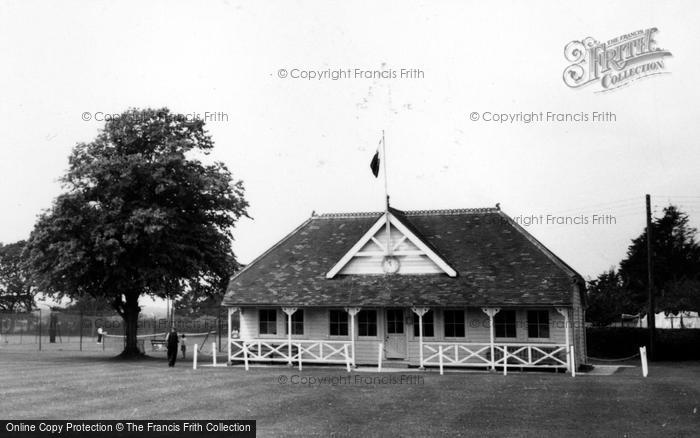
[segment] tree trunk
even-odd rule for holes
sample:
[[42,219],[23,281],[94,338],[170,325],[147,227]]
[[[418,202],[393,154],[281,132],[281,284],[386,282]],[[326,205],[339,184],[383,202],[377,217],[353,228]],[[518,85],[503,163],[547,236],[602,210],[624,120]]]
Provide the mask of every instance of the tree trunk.
[[130,293],[126,295],[126,302],[124,308],[124,312],[122,316],[124,321],[125,346],[123,351],[119,356],[123,358],[137,358],[145,355],[138,349],[137,339],[138,323],[138,317],[140,312],[140,308],[138,304],[138,299],[139,295],[135,293]]

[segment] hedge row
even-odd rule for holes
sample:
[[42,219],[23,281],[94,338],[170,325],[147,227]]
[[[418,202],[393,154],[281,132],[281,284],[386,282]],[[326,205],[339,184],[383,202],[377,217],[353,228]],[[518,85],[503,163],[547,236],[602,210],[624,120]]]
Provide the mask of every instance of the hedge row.
[[[602,327],[604,328],[586,328],[588,357],[611,359],[628,357],[638,353],[640,346],[648,346],[648,329],[636,328]],[[668,360],[672,361],[683,360],[700,360],[700,329],[656,329],[656,343],[657,355],[656,360]]]

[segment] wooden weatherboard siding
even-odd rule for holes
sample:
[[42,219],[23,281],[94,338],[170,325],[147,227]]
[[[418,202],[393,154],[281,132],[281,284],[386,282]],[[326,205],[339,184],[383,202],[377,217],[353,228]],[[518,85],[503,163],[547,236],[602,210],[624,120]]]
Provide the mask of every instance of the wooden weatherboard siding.
[[[495,338],[496,342],[542,344],[565,344],[564,317],[553,308],[505,308],[501,310],[516,310],[516,338]],[[245,339],[272,339],[287,340],[285,329],[287,322],[286,315],[280,308],[268,307],[244,308],[240,318],[240,338]],[[449,309],[463,311],[465,316],[465,337],[444,337],[444,308],[434,308],[434,337],[424,336],[424,342],[445,342],[490,343],[489,318],[480,308]],[[292,335],[292,340],[350,340],[350,328],[347,336],[333,336],[329,335],[330,315],[330,308],[300,308],[304,313],[304,335]],[[377,364],[377,344],[384,341],[386,323],[385,318],[385,308],[370,308],[362,310],[375,310],[377,314],[377,336],[358,336],[359,331],[357,317],[354,318],[355,328],[356,364]],[[545,310],[549,312],[550,328],[550,337],[535,339],[527,337],[527,310]],[[404,332],[406,340],[407,354],[406,361],[413,365],[419,365],[419,338],[413,335],[413,324],[418,322],[410,308],[404,308]],[[258,316],[260,309],[275,309],[277,316],[277,335],[262,334],[258,333],[259,323]],[[341,307],[333,309],[344,311]]]

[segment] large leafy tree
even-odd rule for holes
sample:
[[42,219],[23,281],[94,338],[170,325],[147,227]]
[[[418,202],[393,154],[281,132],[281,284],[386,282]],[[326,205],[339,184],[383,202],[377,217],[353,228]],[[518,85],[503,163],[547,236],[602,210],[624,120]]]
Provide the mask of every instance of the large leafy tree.
[[[689,225],[689,216],[674,206],[665,207],[663,216],[652,221],[652,249],[654,290],[657,306],[656,311],[676,312],[680,310],[700,310],[700,290],[697,286],[700,282],[700,248],[695,240],[696,230]],[[647,237],[646,231],[633,240],[628,250],[626,258],[621,261],[619,271],[624,287],[628,291],[635,311],[647,312],[648,288],[647,249]]]
[[24,311],[29,311],[34,308],[36,291],[31,282],[23,262],[23,253],[26,243],[25,241],[20,241],[5,245],[0,243],[0,310],[13,312]]
[[51,209],[41,215],[30,237],[27,250],[29,264],[41,289],[57,297],[104,297],[124,320],[126,339],[123,357],[137,356],[137,323],[140,310],[138,300],[142,294],[175,299],[184,294],[205,294],[223,290],[236,262],[231,248],[232,228],[247,209],[242,182],[233,180],[231,173],[223,163],[210,161],[207,156],[215,145],[200,120],[189,120],[166,109],[132,109],[109,121],[93,142],[76,145],[69,159],[69,168],[62,180],[65,190],[55,201]]

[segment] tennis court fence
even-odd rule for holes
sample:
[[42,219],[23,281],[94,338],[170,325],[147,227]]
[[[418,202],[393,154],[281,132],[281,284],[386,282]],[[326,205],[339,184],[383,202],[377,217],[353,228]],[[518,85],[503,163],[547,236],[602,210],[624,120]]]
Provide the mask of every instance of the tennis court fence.
[[[75,351],[119,353],[125,346],[124,320],[114,313],[95,314],[50,310],[37,310],[32,312],[20,313],[0,312],[0,350],[15,351]],[[153,314],[140,314],[138,324],[138,348],[147,353],[163,351],[163,338],[173,324],[180,334],[186,334],[186,343],[191,349],[194,344],[211,346],[214,342],[220,352],[226,350],[225,338],[227,327],[226,312],[212,314],[177,316],[173,320]],[[101,330],[104,336],[98,336]]]

